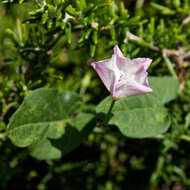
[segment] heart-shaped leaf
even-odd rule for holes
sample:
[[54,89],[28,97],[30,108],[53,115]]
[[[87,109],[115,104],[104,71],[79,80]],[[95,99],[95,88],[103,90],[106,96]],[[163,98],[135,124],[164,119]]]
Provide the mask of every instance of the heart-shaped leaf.
[[150,85],[153,90],[153,91],[152,95],[156,97],[157,101],[158,101],[162,104],[164,104],[176,98],[176,95],[179,88],[179,82],[176,78],[168,76],[163,76],[165,77],[150,77],[149,80]]
[[138,138],[152,137],[163,133],[169,128],[170,124],[170,118],[168,115],[167,110],[163,107],[161,107],[155,106],[154,102],[152,98],[149,99],[149,96],[138,96],[134,97],[129,97],[125,99],[119,100],[116,103],[113,110],[113,116],[108,124],[117,125],[122,134],[129,137]]
[[[26,96],[22,104],[16,112],[12,116],[7,129],[8,135],[11,140],[16,146],[23,147],[30,146],[31,155],[39,159],[52,159],[59,158],[72,150],[78,146],[86,135],[92,130],[92,125],[88,125],[93,118],[93,114],[87,114],[83,113],[79,114],[77,113],[80,109],[82,101],[81,97],[77,94],[72,92],[66,91],[61,91],[54,89],[41,88],[30,93]],[[83,122],[78,121],[83,116]]]
[[[162,106],[166,103],[174,99],[175,99],[179,86],[178,80],[171,77],[165,76],[167,77],[150,77],[149,79],[150,85],[154,93],[135,96],[124,98],[117,100],[112,110],[112,116],[109,124],[116,125],[122,133],[124,135],[129,137],[138,138],[152,137],[160,134],[165,132],[169,128],[170,124],[170,119],[168,115],[167,110]],[[99,113],[107,114],[113,100],[111,96],[109,96],[102,101],[96,108],[96,112]]]

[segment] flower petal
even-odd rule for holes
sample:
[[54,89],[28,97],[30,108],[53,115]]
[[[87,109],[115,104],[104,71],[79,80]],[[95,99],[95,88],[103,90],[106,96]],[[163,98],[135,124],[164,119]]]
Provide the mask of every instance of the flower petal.
[[137,58],[132,60],[135,62],[133,63],[140,64],[141,66],[137,72],[136,71],[135,77],[135,81],[138,82],[138,83],[146,86],[149,87],[148,78],[148,73],[146,71],[150,65],[152,61],[151,59],[147,58]]
[[129,82],[128,80],[126,84],[125,81],[120,82],[122,83],[117,83],[115,87],[115,91],[114,92],[113,97],[119,98],[123,97],[134,96],[147,93],[151,93],[152,91],[152,89],[148,86],[142,85],[136,82],[137,81],[129,80]]
[[124,73],[127,72],[128,68],[128,65],[132,64],[131,60],[128,58],[124,57],[121,51],[118,46],[117,44],[114,48],[114,54],[116,57],[116,64],[119,70],[123,71]]
[[116,80],[114,69],[112,68],[113,64],[114,64],[112,59],[113,59],[112,57],[111,59],[107,59],[102,61],[96,62],[91,63],[91,65],[98,74],[104,84],[109,91],[113,91],[115,82]]
[[122,57],[125,58],[122,53],[121,50],[120,50],[118,45],[115,45],[114,48],[114,55],[115,53],[118,57]]
[[147,70],[150,65],[152,61],[151,59],[147,58],[138,58],[131,60],[128,58],[124,57],[121,51],[118,46],[117,44],[114,48],[114,55],[116,55],[117,59],[116,58],[116,63],[118,68],[125,73],[134,74],[140,69],[141,70],[142,66],[146,72],[146,70]]
[[144,66],[145,71],[148,69],[152,61],[152,59],[146,58],[137,58],[132,60],[134,64],[139,64]]
[[117,44],[114,48],[114,53],[110,59],[102,60],[104,61],[95,62],[91,64],[98,74],[106,87],[111,93],[113,97],[119,98],[124,97],[133,96],[141,94],[150,93],[152,92],[152,90],[149,86],[148,81],[148,74],[146,71],[150,65],[152,61],[151,59],[147,58],[138,58],[131,60],[129,58],[125,58],[122,53]]

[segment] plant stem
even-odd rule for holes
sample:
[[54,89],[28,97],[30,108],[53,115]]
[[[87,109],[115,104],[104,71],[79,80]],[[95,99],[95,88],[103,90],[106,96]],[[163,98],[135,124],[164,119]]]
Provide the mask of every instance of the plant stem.
[[116,100],[114,99],[112,99],[112,102],[109,109],[107,114],[106,115],[105,124],[108,124],[109,118],[110,120],[110,115]]
[[114,99],[112,99],[112,102],[110,106],[109,110],[107,114],[110,114],[114,105],[116,100]]

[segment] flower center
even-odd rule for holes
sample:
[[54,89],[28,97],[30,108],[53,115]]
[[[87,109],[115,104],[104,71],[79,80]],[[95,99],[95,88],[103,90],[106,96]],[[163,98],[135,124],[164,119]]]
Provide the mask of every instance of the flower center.
[[130,80],[134,80],[134,75],[133,75],[129,73],[125,73],[122,71],[120,71],[118,82],[125,81],[126,82]]
[[122,80],[126,80],[126,78],[124,74],[122,74],[124,73],[120,74],[120,76],[118,80],[118,82],[121,82]]
[[126,84],[128,81],[135,80],[135,75],[132,73],[128,73],[130,72],[126,73],[126,71],[124,74],[124,72],[120,70],[119,73],[118,82],[124,81]]

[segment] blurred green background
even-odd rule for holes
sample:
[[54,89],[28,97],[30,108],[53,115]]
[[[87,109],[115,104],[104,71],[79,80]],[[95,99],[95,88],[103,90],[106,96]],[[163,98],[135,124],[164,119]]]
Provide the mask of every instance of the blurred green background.
[[[72,190],[76,189],[99,190],[145,190],[149,189],[158,190],[186,190],[190,189],[190,89],[190,0],[130,0],[126,1],[112,0],[74,0],[70,1],[56,0],[39,1],[41,0],[15,1],[3,0],[0,6],[0,141],[0,190],[14,189],[39,190],[61,189]],[[169,103],[167,107],[172,118],[172,126],[166,134],[157,138],[139,140],[126,138],[119,133],[111,133],[107,127],[104,132],[96,131],[89,135],[87,140],[72,152],[58,160],[39,161],[29,156],[28,150],[15,147],[7,137],[5,130],[11,116],[21,103],[25,95],[30,91],[43,86],[72,90],[81,94],[89,105],[97,104],[109,94],[89,64],[92,61],[110,57],[115,44],[119,45],[126,56],[131,58],[146,57],[153,59],[149,72],[150,75],[157,76],[171,75],[178,78],[180,82],[180,89],[176,100]]]

